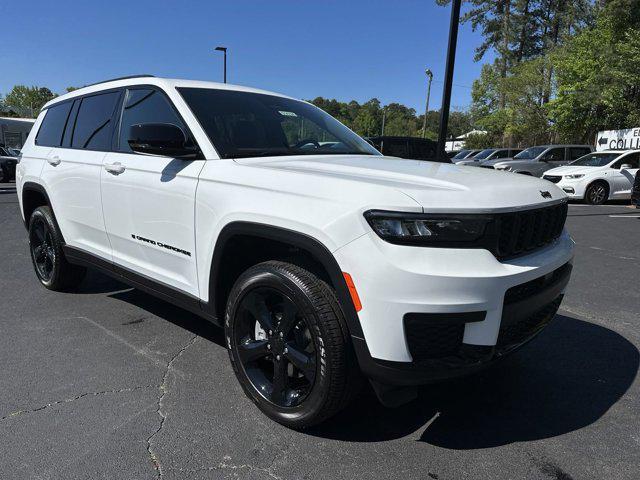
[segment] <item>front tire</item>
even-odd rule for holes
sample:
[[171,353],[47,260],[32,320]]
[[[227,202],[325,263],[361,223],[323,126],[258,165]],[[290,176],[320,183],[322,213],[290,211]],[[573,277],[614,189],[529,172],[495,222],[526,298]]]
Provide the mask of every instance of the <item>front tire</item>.
[[608,198],[609,192],[608,186],[605,182],[598,181],[588,186],[584,197],[587,204],[593,205],[603,205]]
[[86,268],[70,264],[65,258],[62,248],[64,241],[52,211],[49,206],[42,206],[34,209],[29,222],[29,242],[31,257],[37,277],[41,284],[50,290],[59,291],[65,291],[73,289],[81,282],[85,275]]
[[332,416],[345,406],[355,393],[360,384],[344,316],[334,292],[326,283],[310,272],[293,264],[277,261],[269,261],[251,267],[240,276],[229,295],[225,317],[225,334],[232,366],[245,393],[265,414],[275,421],[291,428],[300,429],[317,424]]

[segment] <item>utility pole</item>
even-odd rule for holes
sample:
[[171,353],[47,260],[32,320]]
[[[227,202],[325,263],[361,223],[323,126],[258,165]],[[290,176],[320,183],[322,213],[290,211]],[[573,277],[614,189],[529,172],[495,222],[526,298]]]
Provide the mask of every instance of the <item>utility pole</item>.
[[224,55],[224,59],[223,82],[227,84],[227,47],[226,47],[219,46],[215,48],[215,51],[222,51]]
[[449,116],[451,97],[451,93],[456,51],[461,4],[461,0],[452,0],[452,6],[450,26],[444,83],[442,106],[440,114],[440,124],[437,151],[438,157],[443,160],[447,158],[445,152],[445,147]]
[[429,109],[430,92],[432,80],[433,78],[433,74],[430,69],[426,69],[425,72],[429,79],[428,82],[428,86],[425,111],[423,123],[422,134],[423,138],[426,138],[426,132],[427,116]]

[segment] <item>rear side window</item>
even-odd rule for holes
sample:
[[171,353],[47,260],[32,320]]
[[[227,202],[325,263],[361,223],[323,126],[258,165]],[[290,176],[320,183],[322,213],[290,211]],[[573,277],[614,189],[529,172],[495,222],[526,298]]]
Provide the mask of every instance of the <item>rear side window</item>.
[[509,156],[509,151],[507,150],[498,150],[495,154],[493,158],[495,159],[508,158]]
[[569,152],[570,160],[575,160],[587,154],[591,153],[591,150],[587,148],[579,148],[573,147],[569,149]]
[[45,114],[45,117],[39,130],[35,141],[36,145],[43,146],[48,146],[55,147],[60,146],[64,129],[73,102],[66,102],[48,108]]
[[167,98],[159,91],[152,89],[131,89],[127,91],[121,118],[119,138],[119,151],[126,152],[133,152],[129,146],[128,141],[130,137],[130,130],[133,125],[148,123],[162,123],[175,125],[183,129],[187,133],[185,126],[175,111]]
[[76,119],[72,142],[72,147],[76,148],[96,150],[110,150],[113,127],[113,113],[117,103],[120,93],[118,92],[111,92],[103,94],[95,95],[83,98],[79,108],[78,114]]

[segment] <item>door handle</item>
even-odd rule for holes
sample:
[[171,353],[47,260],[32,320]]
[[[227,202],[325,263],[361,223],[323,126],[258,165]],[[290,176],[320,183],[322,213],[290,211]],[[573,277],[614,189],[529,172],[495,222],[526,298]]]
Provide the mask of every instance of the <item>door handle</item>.
[[109,164],[105,164],[104,167],[107,172],[117,175],[122,174],[125,170],[126,169],[124,165],[123,165],[119,162],[114,162],[116,163]]
[[49,158],[47,158],[47,162],[51,165],[54,166],[58,166],[61,162],[61,161],[60,157],[56,155]]

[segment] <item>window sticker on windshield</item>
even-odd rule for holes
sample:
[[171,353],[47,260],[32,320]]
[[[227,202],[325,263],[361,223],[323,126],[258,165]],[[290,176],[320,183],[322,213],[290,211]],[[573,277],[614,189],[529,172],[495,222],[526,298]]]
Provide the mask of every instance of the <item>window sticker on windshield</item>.
[[286,111],[278,111],[281,115],[286,116],[293,117],[297,117],[297,116],[294,112]]

